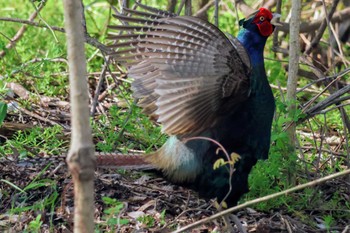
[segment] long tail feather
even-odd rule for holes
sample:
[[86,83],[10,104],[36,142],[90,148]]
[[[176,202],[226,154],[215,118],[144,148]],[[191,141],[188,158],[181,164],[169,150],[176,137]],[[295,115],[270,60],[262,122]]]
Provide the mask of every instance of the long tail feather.
[[134,155],[114,154],[108,154],[106,155],[100,155],[96,156],[96,160],[98,167],[102,167],[106,168],[106,167],[114,168],[133,169],[154,169],[155,167],[145,160],[145,156],[141,155]]
[[[145,155],[128,155],[117,153],[106,153],[96,152],[96,159],[97,167],[108,168],[132,169],[138,170],[155,169],[155,167],[145,160]],[[66,155],[59,155],[61,156],[41,157],[31,158],[20,160],[17,165],[23,167],[38,167],[45,166],[51,164],[51,166],[57,166],[61,164],[65,164]]]

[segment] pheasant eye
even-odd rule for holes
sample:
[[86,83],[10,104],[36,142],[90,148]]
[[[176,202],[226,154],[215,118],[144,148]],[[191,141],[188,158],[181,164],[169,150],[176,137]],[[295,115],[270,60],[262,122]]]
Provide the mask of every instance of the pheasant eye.
[[265,19],[265,17],[264,16],[260,16],[259,20],[260,18],[260,21],[264,21]]

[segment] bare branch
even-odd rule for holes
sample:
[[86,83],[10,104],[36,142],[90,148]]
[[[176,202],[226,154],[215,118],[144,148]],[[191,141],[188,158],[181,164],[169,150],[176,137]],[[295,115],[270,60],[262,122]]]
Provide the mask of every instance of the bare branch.
[[[300,25],[300,33],[305,33],[315,31],[318,29],[324,20],[325,19],[320,19],[310,22],[302,22]],[[347,20],[350,19],[350,7],[348,7],[340,11],[334,13],[333,17],[331,19],[331,23],[333,23],[342,22]],[[236,0],[236,3],[241,12],[246,16],[248,16],[256,10],[252,8],[245,3],[244,0]],[[282,26],[280,26],[277,28],[281,31],[289,33],[289,23],[281,22]]]
[[187,0],[181,0],[181,2],[177,12],[176,13],[177,15],[181,15],[180,14]]
[[[324,20],[322,19],[318,20],[317,20],[310,22],[302,22],[300,25],[300,33],[305,33],[314,31],[318,29]],[[350,7],[347,8],[338,12],[335,12],[332,19],[331,20],[332,23],[342,22],[346,20],[350,19]],[[279,27],[279,30],[285,32],[289,32],[289,28],[288,30],[289,24],[287,23],[282,23],[282,26]]]
[[306,111],[304,112],[308,115],[304,118],[299,120],[299,121],[303,121],[315,115],[320,112],[324,109],[330,106],[330,105],[338,103],[347,99],[345,96],[345,99],[339,99],[345,94],[349,92],[350,92],[350,84],[337,91],[332,94],[325,99],[316,104],[310,108]]
[[168,3],[167,10],[173,13],[175,13],[175,9],[177,1],[178,0],[168,0]]
[[64,14],[67,39],[67,47],[69,67],[71,106],[71,112],[72,132],[70,149],[67,157],[67,161],[74,183],[74,232],[94,232],[94,170],[96,163],[94,153],[94,146],[92,142],[92,137],[89,114],[87,82],[86,78],[87,74],[84,41],[84,28],[82,24],[83,18],[83,7],[81,1],[64,0]]
[[221,0],[215,0],[215,9],[214,16],[215,24],[214,22],[215,26],[217,26],[218,28],[219,22],[219,1]]
[[218,213],[209,217],[188,225],[175,231],[172,232],[174,233],[178,233],[188,231],[194,228],[218,218],[231,213],[255,204],[269,200],[274,199],[278,197],[286,195],[293,192],[320,184],[330,180],[350,174],[350,169],[348,169],[341,172],[338,172],[333,174],[313,181],[300,185],[294,187],[286,190],[259,198],[251,201],[245,202],[245,203],[228,209]]
[[326,17],[322,22],[319,29],[318,30],[316,35],[313,39],[310,44],[306,49],[305,54],[307,54],[311,53],[312,49],[316,47],[321,39],[327,26],[327,19],[331,19],[332,18],[338,4],[340,0],[334,0],[332,4],[331,10],[329,12],[326,16]]
[[[296,98],[297,84],[298,80],[299,60],[299,53],[300,49],[299,38],[300,18],[301,12],[301,0],[293,0],[292,3],[290,29],[289,56],[290,54],[289,61],[288,73],[287,92],[287,100],[290,105],[288,106],[289,110],[289,115],[292,120],[294,117],[296,106],[295,102]],[[291,145],[294,149],[295,141],[295,125],[294,122],[287,131],[289,135]]]
[[[48,26],[42,23],[40,23],[34,22],[30,20],[16,19],[3,17],[0,17],[0,21],[16,22],[37,27],[45,28],[49,28]],[[105,45],[101,43],[96,39],[92,37],[91,37],[87,34],[85,34],[85,42],[91,45],[92,46],[97,48],[104,52],[107,52],[108,50],[108,49]],[[60,27],[54,26],[50,26],[50,29],[61,32],[65,33],[65,29]],[[0,56],[1,58],[1,53]]]
[[207,12],[210,7],[213,6],[214,2],[214,0],[209,1],[207,0],[202,0],[197,2],[197,9],[198,9],[194,15],[195,16],[204,19],[204,20],[208,20],[208,16]]
[[192,14],[192,0],[186,0],[185,5],[185,15],[187,16],[191,16]]
[[[23,35],[26,30],[27,27],[24,24],[18,31],[15,36],[11,39],[10,43],[6,46],[6,49],[10,49],[14,46],[15,46],[18,40],[20,40],[20,37],[21,39]],[[28,21],[31,22],[36,18],[39,13],[43,8],[44,7],[46,2],[44,2],[46,1],[42,2],[34,13],[29,17]],[[4,50],[0,52],[0,57],[3,57],[6,53],[6,51]],[[1,21],[1,17],[0,19]]]

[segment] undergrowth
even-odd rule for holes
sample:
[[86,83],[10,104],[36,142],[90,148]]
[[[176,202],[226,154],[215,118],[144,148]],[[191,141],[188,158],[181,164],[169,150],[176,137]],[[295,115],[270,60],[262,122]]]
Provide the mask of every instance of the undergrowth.
[[[25,35],[16,45],[14,49],[5,49],[9,39],[0,35],[0,50],[5,50],[7,54],[0,61],[0,123],[23,120],[21,115],[12,104],[15,97],[7,98],[8,90],[6,83],[14,82],[23,85],[30,93],[52,97],[57,97],[62,100],[69,101],[68,77],[67,73],[65,35],[42,28],[28,27]],[[293,119],[287,118],[287,105],[283,100],[279,90],[274,89],[277,110],[272,131],[272,142],[268,161],[258,161],[250,176],[250,191],[241,202],[281,191],[319,176],[329,174],[344,168],[344,158],[337,159],[329,163],[327,156],[320,158],[318,151],[311,151],[301,159],[299,152],[291,150],[285,127],[287,122],[298,120],[303,115],[299,110]],[[106,114],[100,114],[91,120],[96,148],[99,151],[110,152],[117,151],[126,152],[131,149],[149,152],[158,148],[165,142],[166,136],[161,133],[160,127],[148,119],[135,104],[130,93],[130,86],[124,82],[113,96],[118,100],[110,102],[123,102],[122,106],[112,105]],[[280,210],[297,216],[306,223],[315,224],[308,214],[316,211],[329,229],[339,219],[350,219],[350,204],[341,190],[331,193],[326,193],[320,187],[305,189],[299,192],[257,204],[253,208],[267,212]],[[12,154],[17,154],[21,157],[43,155],[58,155],[67,152],[69,143],[69,132],[59,125],[38,125],[27,130],[19,130],[7,138],[0,138],[0,158]],[[41,212],[47,210],[53,212],[57,206],[58,190],[56,180],[44,179],[39,174],[33,182],[16,193],[16,198],[7,211],[11,214],[19,214],[26,211]],[[104,1],[90,1],[85,0],[88,32],[98,40],[105,41],[107,24],[112,20],[109,16],[109,5]],[[324,132],[333,130],[344,135],[340,114],[336,111],[331,111],[298,126],[298,130],[308,129],[315,132]],[[281,63],[276,61],[275,54],[266,49],[266,67],[270,82],[276,85],[286,86],[287,75]],[[22,4],[4,2],[0,3],[0,14],[7,17],[26,19],[33,10],[32,2],[26,1]],[[104,219],[111,230],[115,230],[118,224],[126,224],[125,219],[118,218],[118,214],[124,206],[119,200],[104,198],[105,206]],[[40,16],[50,25],[63,27],[62,5],[54,1],[48,1]],[[93,46],[86,45],[88,73],[100,71],[104,59]],[[236,36],[237,32],[236,21],[229,12],[224,12],[220,21],[220,28]],[[21,24],[0,21],[0,33],[10,38],[19,30]],[[49,190],[42,194],[42,198],[30,207],[25,204],[29,197],[26,192],[33,189],[39,192],[47,186]],[[32,94],[29,99],[17,101],[21,107],[30,110],[38,100],[36,95]],[[37,232],[42,224],[41,215],[37,214],[28,228],[28,232]],[[155,225],[154,216],[143,216],[138,220],[150,228]],[[301,144],[308,143],[320,144],[309,137],[298,137]],[[298,102],[301,106],[304,99],[310,99],[310,94],[298,93]],[[165,1],[152,0],[145,3],[155,6],[166,6]],[[157,221],[164,225],[165,210]],[[268,40],[267,48],[272,48],[272,41]],[[94,83],[94,77],[89,76],[89,82]],[[315,166],[316,162],[324,164],[322,166]],[[30,123],[32,118],[28,118],[25,123]],[[208,13],[212,20],[213,11]],[[9,192],[1,195],[11,195]],[[102,229],[106,226],[98,225]]]
[[[341,170],[345,160],[343,159],[338,160],[333,166],[329,165],[324,167],[322,171],[318,172],[313,164],[318,158],[318,154],[309,154],[305,160],[298,155],[297,151],[290,147],[290,138],[285,130],[287,122],[293,121],[297,121],[299,117],[304,116],[299,110],[296,114],[296,118],[292,119],[285,117],[286,113],[287,105],[277,100],[276,106],[277,108],[273,125],[271,138],[272,142],[269,154],[269,159],[264,161],[259,161],[250,174],[249,181],[250,192],[246,194],[244,200],[250,200],[285,190],[299,184],[307,183],[310,179],[309,175],[316,176],[321,172],[326,175]],[[326,219],[323,221],[333,222],[337,219],[350,219],[350,205],[348,204],[347,197],[343,195],[339,195],[341,190],[338,186],[340,192],[329,193],[323,190],[319,187],[310,187],[298,192],[290,194],[259,203],[253,206],[258,210],[266,212],[277,210],[282,210],[297,216],[308,224],[313,225],[315,220],[309,213],[316,211]]]

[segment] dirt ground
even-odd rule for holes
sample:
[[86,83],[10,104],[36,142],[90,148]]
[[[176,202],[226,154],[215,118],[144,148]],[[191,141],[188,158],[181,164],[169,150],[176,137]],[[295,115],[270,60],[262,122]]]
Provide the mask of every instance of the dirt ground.
[[[148,173],[143,173],[135,171],[119,172],[109,169],[98,169],[96,173],[95,190],[96,190],[95,217],[98,232],[169,232],[218,212],[213,206],[213,202],[197,198],[197,194],[190,190],[170,184],[163,179]],[[35,167],[24,166],[14,158],[9,157],[9,159],[0,161],[0,170],[1,178],[0,187],[1,191],[0,202],[0,232],[22,232],[26,229],[31,229],[28,225],[40,215],[41,226],[39,232],[73,232],[73,183],[64,163],[58,166],[46,166],[42,164]],[[278,210],[268,213],[259,212],[250,207],[235,213],[243,227],[249,232],[328,232],[320,219],[316,227],[308,226],[296,216],[287,215],[285,210]],[[218,219],[191,231],[192,232],[224,232],[226,228],[222,219]],[[332,228],[330,232],[349,232],[348,221],[344,219],[343,224]],[[103,196],[118,200],[118,209],[112,212],[110,203],[102,200]],[[52,196],[56,197],[44,205],[43,200]],[[317,221],[317,215],[313,218]],[[235,231],[239,232],[235,226]]]

